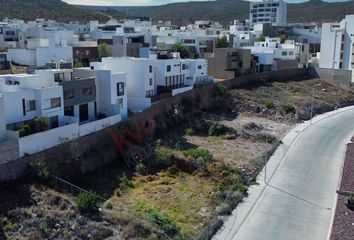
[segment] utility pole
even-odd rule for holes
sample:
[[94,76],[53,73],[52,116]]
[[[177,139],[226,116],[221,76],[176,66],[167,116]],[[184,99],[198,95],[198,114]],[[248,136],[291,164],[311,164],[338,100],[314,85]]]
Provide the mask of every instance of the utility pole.
[[314,103],[314,93],[315,91],[314,86],[312,90],[312,95],[311,108],[310,123],[311,126],[312,124],[313,113]]

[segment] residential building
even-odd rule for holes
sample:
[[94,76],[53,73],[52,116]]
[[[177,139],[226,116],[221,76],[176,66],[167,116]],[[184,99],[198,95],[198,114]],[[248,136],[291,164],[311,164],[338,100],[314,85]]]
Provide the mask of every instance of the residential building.
[[250,4],[250,12],[249,17],[251,25],[262,23],[268,23],[276,25],[286,25],[287,23],[287,4],[285,1],[281,0],[264,0],[260,1],[251,1]]
[[73,48],[73,58],[74,64],[76,63],[80,63],[85,67],[89,67],[90,63],[91,62],[98,61],[99,58],[98,53],[98,46],[97,41],[93,41],[88,40],[84,41],[75,41],[72,46]]
[[208,64],[209,74],[216,78],[223,79],[232,79],[238,76],[246,74],[251,71],[251,49],[233,48],[216,48],[213,55],[208,58]]
[[127,34],[121,34],[117,36],[113,36],[112,56],[115,57],[140,57],[140,48],[149,46],[149,44],[146,44],[144,39],[145,39],[144,35],[139,34],[135,33],[131,33]]
[[94,70],[109,70],[113,73],[126,73],[126,93],[128,97],[128,109],[134,112],[138,112],[143,110],[151,105],[151,98],[156,95],[155,74],[155,64],[153,59],[141,58],[103,58],[101,63],[91,63],[91,68]]
[[0,77],[0,92],[3,97],[5,105],[4,112],[6,124],[8,129],[15,130],[19,129],[26,123],[32,123],[36,117],[44,117],[48,118],[48,128],[55,128],[61,125],[61,118],[64,114],[63,101],[63,91],[61,86],[57,86],[54,82],[49,81],[37,75],[21,74],[15,75],[4,75]]
[[354,68],[354,15],[348,15],[339,23],[326,23],[322,25],[321,56],[320,55],[319,67],[322,68],[338,69],[347,70],[353,70]]

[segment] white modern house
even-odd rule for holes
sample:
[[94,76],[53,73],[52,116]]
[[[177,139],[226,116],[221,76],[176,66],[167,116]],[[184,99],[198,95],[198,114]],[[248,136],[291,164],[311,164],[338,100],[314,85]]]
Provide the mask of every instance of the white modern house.
[[291,40],[287,40],[282,44],[280,38],[272,38],[266,37],[265,42],[255,42],[253,47],[243,47],[246,49],[251,49],[251,53],[256,57],[260,66],[258,70],[262,72],[265,71],[274,71],[286,68],[297,68],[301,65],[306,64],[310,57],[308,45],[295,43],[295,41]]
[[348,15],[339,23],[323,23],[322,28],[321,55],[319,64],[320,68],[342,69],[345,70],[354,70],[353,44],[354,46],[354,15]]
[[250,4],[250,12],[249,17],[251,25],[253,25],[261,23],[270,23],[276,25],[286,25],[287,23],[287,4],[285,1],[281,0],[263,0],[261,1],[251,1]]
[[101,63],[91,63],[91,67],[95,70],[109,70],[113,73],[126,73],[126,90],[128,98],[128,107],[131,111],[136,112],[142,111],[151,105],[151,98],[156,95],[155,72],[155,60],[146,58],[103,58]]
[[118,120],[122,120],[127,119],[128,115],[128,105],[126,85],[126,73],[118,72],[114,72],[111,70],[105,69],[102,63],[97,62],[92,64],[91,68],[82,68],[74,70],[74,75],[80,78],[87,79],[95,78],[96,94],[96,101],[94,106],[96,115],[98,119],[105,117]]

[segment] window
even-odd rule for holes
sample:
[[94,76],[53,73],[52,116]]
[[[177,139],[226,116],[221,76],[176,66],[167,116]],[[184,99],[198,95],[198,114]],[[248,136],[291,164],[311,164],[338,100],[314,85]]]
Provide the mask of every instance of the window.
[[124,83],[117,83],[117,96],[123,96],[124,94]]
[[30,100],[26,102],[26,112],[28,112],[35,111],[36,109],[36,107],[35,100]]
[[90,55],[90,50],[86,50],[85,52],[86,56]]
[[198,69],[202,69],[202,65],[198,65]]
[[292,55],[290,56],[294,55],[294,52],[289,52],[289,55]]
[[152,73],[153,67],[152,69],[152,65],[150,65],[149,68],[149,72]]
[[184,70],[188,69],[188,65],[186,64],[182,64],[182,70]]
[[72,106],[68,106],[70,107],[65,107],[64,110],[64,115],[67,116],[74,116],[74,107]]
[[123,103],[123,99],[121,98],[119,99],[118,100],[118,104],[121,110],[122,109],[124,108]]
[[287,52],[282,52],[282,56],[287,56]]
[[167,65],[167,72],[171,72],[171,65]]
[[86,87],[88,88],[83,88],[82,91],[82,95],[85,96],[91,96],[92,94],[92,87]]
[[54,98],[50,99],[51,103],[51,107],[49,108],[56,108],[61,107],[61,99],[59,96],[58,98]]
[[151,77],[149,80],[149,86],[152,86],[153,84],[153,79]]
[[79,115],[80,113],[79,120],[80,122],[84,122],[89,120],[89,113],[88,104],[82,104],[84,105],[80,105],[79,108]]
[[150,91],[146,91],[145,96],[147,98],[153,97],[153,90],[148,90]]
[[68,91],[64,91],[64,98],[65,100],[68,99],[74,98],[74,90],[66,90]]
[[54,78],[55,82],[60,82],[64,81],[64,73],[54,73]]

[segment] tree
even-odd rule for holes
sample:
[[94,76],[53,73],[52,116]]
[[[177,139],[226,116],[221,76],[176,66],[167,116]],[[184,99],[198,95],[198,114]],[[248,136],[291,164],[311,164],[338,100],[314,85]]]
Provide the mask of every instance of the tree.
[[177,43],[172,46],[172,51],[174,52],[178,52],[180,53],[180,57],[183,58],[188,58],[190,54],[189,49],[187,47],[180,43]]
[[263,33],[261,33],[258,38],[257,41],[260,42],[264,42],[265,40],[265,35],[264,37]]
[[78,62],[74,64],[74,68],[83,68],[84,67],[82,63],[80,62]]
[[227,48],[229,47],[229,43],[226,36],[224,35],[220,37],[219,37],[216,42],[216,48]]
[[110,57],[112,54],[111,50],[106,43],[102,42],[104,43],[100,43],[98,46],[98,54],[100,59],[104,58],[105,57]]

